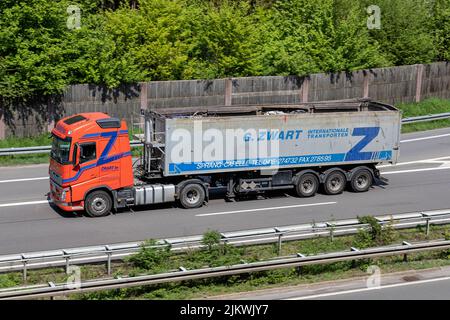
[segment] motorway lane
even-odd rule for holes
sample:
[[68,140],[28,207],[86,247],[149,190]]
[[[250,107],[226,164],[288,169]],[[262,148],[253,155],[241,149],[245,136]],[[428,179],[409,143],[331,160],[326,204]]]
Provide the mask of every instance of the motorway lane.
[[314,298],[316,299],[325,300],[450,300],[450,279],[449,277],[441,279],[435,279],[431,281],[412,283],[382,287],[378,289],[361,291],[356,290],[351,292]]
[[[353,218],[357,215],[394,213],[450,207],[450,170],[397,173],[388,175],[389,185],[377,185],[369,193],[357,194],[349,192],[336,196],[319,195],[310,199],[301,199],[281,194],[272,194],[270,199],[241,201],[229,204],[222,199],[211,200],[208,206],[193,210],[185,210],[169,204],[153,208],[140,208],[133,213],[127,211],[100,219],[93,219],[82,216],[61,215],[46,204],[41,204],[5,207],[1,206],[7,203],[45,199],[43,195],[48,189],[48,180],[0,183],[0,254],[100,244],[123,242],[153,238],[183,236],[202,233],[208,229],[216,229],[222,231],[295,224],[334,219]],[[440,138],[407,142],[401,146],[401,161],[413,161],[435,157],[450,156],[450,135]],[[46,166],[39,166],[35,168],[0,168],[0,181],[15,178],[14,170],[19,178],[46,176]],[[384,169],[384,171],[413,170],[418,168],[439,166],[443,163],[413,164]],[[417,134],[405,135],[402,139],[419,139],[423,137],[450,133],[449,129]],[[269,209],[253,212],[239,212],[239,210],[257,209]],[[228,212],[229,213],[204,216],[198,215]],[[319,204],[315,206],[298,207],[298,205]]]
[[[45,194],[49,189],[48,179],[28,181],[19,181],[7,182],[11,180],[31,178],[33,179],[40,178],[46,178],[48,175],[48,165],[44,165],[13,167],[0,167],[0,204],[25,201],[43,200]],[[402,135],[401,140],[407,141],[401,144],[400,153],[400,162],[414,161],[445,156],[450,156],[450,128],[445,128],[436,130]],[[426,140],[415,140],[431,137],[438,137]]]
[[[450,207],[449,192],[450,170],[395,175],[388,186],[375,186],[370,192],[359,194],[349,192],[336,196],[318,195],[311,199],[300,199],[293,197],[280,195],[264,200],[251,200],[232,203],[227,203],[220,199],[212,200],[207,207],[191,210],[180,209],[167,205],[157,209],[144,208],[134,213],[126,212],[98,219],[68,215],[69,218],[62,217],[50,208],[48,204],[0,208],[0,254],[90,245],[132,241],[153,238],[184,236],[203,233],[206,229],[217,229],[221,231],[228,231],[262,227],[286,225],[336,219],[353,218],[358,215],[395,213],[419,210],[446,208]],[[337,202],[318,206],[279,208],[270,210],[271,207],[281,207],[329,202]],[[208,216],[198,216],[199,214],[229,212],[233,213]],[[255,208],[268,210],[252,212],[238,212],[242,210]]]
[[[401,140],[402,142],[400,146],[400,161],[402,162],[411,161],[430,158],[434,158],[446,155],[450,155],[450,128],[449,128],[406,134],[402,135]],[[422,139],[425,138],[430,138],[432,139],[420,140],[415,139]]]
[[48,164],[38,164],[36,165],[13,166],[7,167],[0,167],[0,181],[11,179],[22,179],[27,178],[46,177],[48,174]]
[[450,266],[444,266],[439,268],[426,269],[422,270],[411,270],[393,273],[384,273],[382,269],[379,269],[379,277],[372,275],[347,279],[320,282],[252,291],[225,295],[213,297],[213,299],[222,300],[246,300],[250,299],[263,300],[378,300],[450,300]]

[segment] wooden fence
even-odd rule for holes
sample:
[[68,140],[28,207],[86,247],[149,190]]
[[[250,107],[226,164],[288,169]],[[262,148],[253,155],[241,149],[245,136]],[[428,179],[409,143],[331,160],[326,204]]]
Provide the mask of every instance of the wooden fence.
[[413,65],[346,72],[313,74],[306,76],[273,76],[202,80],[157,81],[126,86],[111,90],[101,86],[83,84],[70,86],[61,96],[48,100],[44,103],[38,101],[34,104],[17,106],[12,114],[0,111],[0,139],[9,136],[32,136],[52,129],[56,120],[63,116],[81,112],[101,111],[125,119],[131,124],[139,121],[140,109],[152,109],[191,106],[208,106],[295,103],[314,101],[366,97],[393,104],[418,101],[431,97],[450,98],[450,62],[438,62],[425,65]]

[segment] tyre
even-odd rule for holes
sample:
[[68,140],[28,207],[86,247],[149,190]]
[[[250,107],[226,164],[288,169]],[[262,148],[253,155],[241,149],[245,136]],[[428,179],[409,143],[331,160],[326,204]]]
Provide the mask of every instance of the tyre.
[[358,170],[352,174],[352,177],[350,182],[351,188],[354,192],[364,192],[368,191],[370,187],[371,187],[373,182],[373,178],[371,172],[367,169],[360,169]]
[[179,199],[182,206],[187,209],[192,208],[197,208],[202,206],[205,199],[205,191],[203,187],[199,184],[195,183],[189,183],[184,186],[181,191]]
[[319,187],[319,181],[317,177],[317,176],[312,173],[305,173],[300,176],[297,180],[295,187],[296,192],[299,197],[311,197],[315,195]]
[[100,191],[95,191],[91,193],[86,197],[85,204],[85,210],[87,214],[91,217],[100,217],[108,215],[110,213],[112,206],[112,200],[110,195],[106,191],[98,190]]
[[326,194],[333,195],[342,193],[344,191],[346,184],[346,178],[344,174],[340,171],[336,170],[328,174],[324,183],[324,190]]

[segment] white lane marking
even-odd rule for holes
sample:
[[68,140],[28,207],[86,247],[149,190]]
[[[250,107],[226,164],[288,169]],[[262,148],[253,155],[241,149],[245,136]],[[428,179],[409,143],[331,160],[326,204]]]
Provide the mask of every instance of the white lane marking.
[[412,282],[404,283],[400,283],[388,285],[377,287],[364,288],[349,290],[342,291],[329,293],[319,294],[307,296],[291,298],[285,300],[302,300],[318,298],[339,295],[354,293],[361,292],[376,290],[381,290],[391,288],[406,286],[440,281],[445,281],[450,280],[450,277],[444,277],[442,278],[430,279],[424,280],[420,280]]
[[19,182],[30,181],[43,180],[47,180],[50,178],[48,177],[37,177],[35,178],[30,178],[16,179],[4,180],[0,180],[0,183],[4,183]]
[[406,170],[392,171],[382,172],[382,175],[396,174],[407,173],[422,172],[440,170],[450,170],[450,167],[437,167],[435,168],[430,168],[414,169]]
[[37,201],[21,202],[16,203],[12,203],[0,204],[0,207],[9,207],[16,206],[31,205],[48,203],[53,202],[50,200],[41,200]]
[[206,216],[223,215],[241,213],[249,212],[262,211],[273,210],[284,209],[302,207],[314,206],[327,205],[335,204],[338,202],[324,202],[320,203],[304,204],[285,206],[274,207],[260,208],[241,210],[231,211],[221,212],[198,214],[195,216],[200,217]]
[[391,164],[377,166],[377,168],[395,167],[397,166],[413,164],[424,163],[444,163],[450,161],[450,155],[447,155],[449,156],[445,156],[436,158],[425,159],[412,161],[405,162],[401,162],[394,165],[389,165]]
[[[450,133],[446,134],[444,134],[432,136],[403,140],[399,142],[404,143],[410,142],[426,140],[444,137],[450,136]],[[0,180],[0,183],[22,182],[28,181],[45,180],[50,178],[46,177],[38,177],[36,178],[30,178],[16,179],[4,180]],[[423,161],[427,161],[427,160],[417,160],[419,161],[414,161],[401,163],[395,164],[398,165],[409,164],[418,163]],[[440,157],[442,158],[428,159],[428,162],[429,161],[434,160],[438,160],[444,158],[449,158],[447,157]],[[382,165],[384,166],[379,166],[380,168],[383,167],[392,166],[390,165]]]
[[431,136],[424,137],[411,139],[401,140],[400,143],[405,143],[419,141],[433,139],[445,137],[450,136],[450,133],[446,133],[448,134],[443,134],[439,135]]

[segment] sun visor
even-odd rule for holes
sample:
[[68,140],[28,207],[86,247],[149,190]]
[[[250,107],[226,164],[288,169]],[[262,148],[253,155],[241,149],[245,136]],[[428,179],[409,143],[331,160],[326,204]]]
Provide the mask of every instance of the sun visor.
[[104,129],[111,128],[120,128],[121,126],[120,120],[117,118],[106,118],[104,119],[100,119],[95,122],[100,126],[100,127]]

